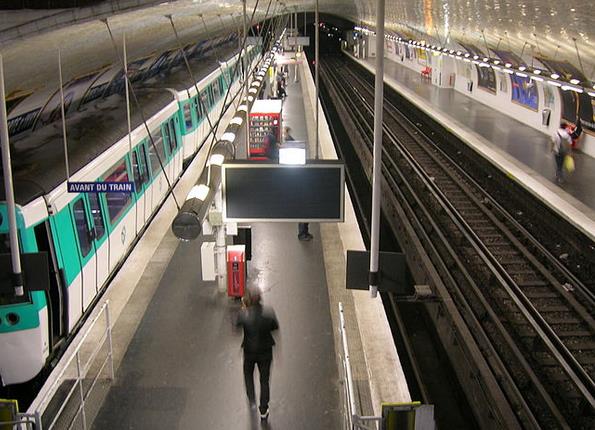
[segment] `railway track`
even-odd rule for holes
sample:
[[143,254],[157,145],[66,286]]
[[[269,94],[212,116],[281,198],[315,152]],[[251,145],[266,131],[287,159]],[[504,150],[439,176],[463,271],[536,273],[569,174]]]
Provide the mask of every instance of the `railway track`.
[[[447,298],[456,304],[457,311],[468,328],[466,336],[482,354],[485,368],[477,375],[487,378],[477,386],[499,411],[494,426],[537,428],[595,428],[595,321],[593,317],[595,299],[591,290],[540,243],[474,180],[440,146],[445,140],[429,138],[385,97],[383,149],[383,210],[407,219],[420,236],[419,240],[441,272]],[[362,72],[338,58],[326,58],[322,64],[323,81],[336,102],[344,106],[343,111],[360,142],[360,157],[370,178],[373,119],[373,87],[369,78],[362,76]]]

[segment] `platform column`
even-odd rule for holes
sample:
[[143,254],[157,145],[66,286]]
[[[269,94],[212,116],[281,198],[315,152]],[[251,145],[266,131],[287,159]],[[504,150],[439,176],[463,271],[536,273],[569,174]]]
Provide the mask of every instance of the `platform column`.
[[[218,290],[223,293],[227,288],[227,272],[226,249],[226,241],[225,226],[223,222],[213,225],[215,240],[217,275],[217,282]],[[215,210],[218,214],[222,214],[222,190],[220,186],[214,196]]]
[[371,240],[370,251],[371,253],[369,278],[371,295],[376,298],[378,283],[379,236],[380,216],[381,166],[383,121],[384,48],[384,24],[385,0],[378,0],[376,10],[377,14],[376,31],[376,64],[375,87],[374,128],[373,165],[372,209],[371,232]]

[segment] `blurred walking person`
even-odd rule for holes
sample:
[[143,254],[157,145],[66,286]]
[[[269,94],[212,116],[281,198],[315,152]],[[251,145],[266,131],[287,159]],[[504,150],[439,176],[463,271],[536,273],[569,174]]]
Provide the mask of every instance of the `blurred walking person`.
[[556,169],[555,174],[557,183],[560,184],[563,182],[563,169],[565,156],[569,154],[572,143],[571,137],[567,131],[565,122],[561,122],[559,128],[552,137],[551,141],[552,143],[551,150],[554,155]]
[[264,307],[261,302],[261,295],[259,290],[251,290],[247,302],[247,307],[242,310],[236,322],[236,327],[242,327],[244,335],[242,346],[244,353],[244,359],[243,368],[246,392],[251,408],[255,410],[256,404],[254,381],[254,367],[258,366],[260,378],[260,401],[259,408],[261,420],[267,420],[269,413],[270,385],[269,387],[270,372],[273,356],[273,347],[276,343],[271,333],[279,329],[278,322],[272,308]]

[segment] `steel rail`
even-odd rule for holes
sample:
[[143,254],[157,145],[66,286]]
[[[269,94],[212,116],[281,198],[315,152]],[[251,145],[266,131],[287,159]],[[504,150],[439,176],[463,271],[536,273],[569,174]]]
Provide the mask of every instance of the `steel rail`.
[[[481,241],[462,217],[450,203],[449,212],[458,218],[461,224],[470,234],[477,252],[481,251],[484,255],[483,259],[491,268],[496,277],[521,309],[526,319],[529,321],[553,354],[561,364],[565,371],[577,386],[588,402],[592,405],[592,396],[590,391],[592,386],[592,382],[589,376],[555,333],[551,327],[543,318],[513,280]],[[444,200],[446,196],[433,184]],[[409,133],[413,140],[419,140],[419,137],[414,136]],[[390,130],[384,131],[390,134]],[[359,97],[363,97],[359,93]]]
[[[481,239],[477,235],[465,220],[463,215],[455,208],[444,194],[433,181],[435,187],[450,209],[452,215],[458,218],[461,223],[470,234],[478,248],[478,252],[497,278],[500,284],[504,288],[520,310],[523,315],[537,333],[592,408],[595,408],[595,383],[591,377],[570,351],[551,326],[544,318],[531,301],[503,267]],[[434,158],[435,164],[441,164],[420,142],[418,137],[413,135],[409,129],[403,127],[404,131],[426,151],[430,157]],[[399,122],[394,113],[397,109],[388,102],[384,104],[393,109],[386,109],[388,113],[395,121]],[[394,140],[398,141],[397,136],[385,124],[385,133],[392,135]],[[443,167],[449,177],[452,173],[446,170],[452,166]],[[578,312],[584,320],[587,316],[583,312]],[[589,326],[593,328],[593,321],[588,321]],[[576,309],[573,302],[572,307]]]

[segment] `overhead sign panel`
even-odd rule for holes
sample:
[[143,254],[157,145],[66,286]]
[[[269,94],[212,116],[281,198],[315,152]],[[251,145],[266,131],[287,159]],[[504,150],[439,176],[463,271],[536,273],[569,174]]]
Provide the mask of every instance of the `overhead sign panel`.
[[308,37],[287,37],[287,44],[290,46],[309,46],[310,44],[310,38]]
[[225,163],[223,169],[224,220],[231,221],[321,222],[342,222],[344,215],[344,163],[332,160],[330,161],[309,161],[304,165],[283,165],[266,162],[252,162],[248,161]]

